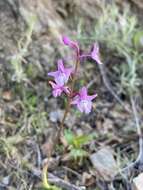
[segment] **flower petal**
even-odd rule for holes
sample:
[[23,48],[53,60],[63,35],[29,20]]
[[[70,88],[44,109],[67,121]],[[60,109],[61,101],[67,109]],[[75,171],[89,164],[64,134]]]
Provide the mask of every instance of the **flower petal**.
[[82,88],[79,93],[80,93],[81,100],[82,99],[86,99],[87,97],[87,88],[86,87],[82,87]]
[[71,104],[75,105],[79,103],[80,102],[80,98],[79,95],[76,95],[73,99],[71,103]]
[[77,107],[82,114],[84,111],[83,105],[80,103],[79,104],[78,102]]
[[87,100],[91,101],[97,97],[97,96],[96,92],[94,95],[88,96],[87,95]]
[[71,44],[71,40],[68,38],[70,37],[64,36],[63,35],[62,39],[65,45],[66,45],[70,46]]
[[100,59],[99,50],[99,46],[96,42],[93,47],[93,49],[91,53],[91,58],[97,62],[98,64],[102,64],[101,60]]
[[54,82],[50,81],[49,80],[49,84],[53,87],[51,88],[56,88],[56,84]]
[[72,68],[66,68],[65,71],[66,77],[67,75],[68,79],[71,74],[72,72],[73,74],[74,69]]
[[59,85],[51,81],[49,81],[50,86],[51,85],[53,90],[52,93],[54,97],[60,96],[63,91],[62,86]]
[[54,71],[56,72],[50,72],[49,71],[48,76],[57,77],[59,75],[59,71]]
[[65,73],[60,73],[59,71],[59,74],[56,78],[55,76],[55,81],[58,85],[62,86],[67,83],[69,77],[67,77]]
[[63,90],[66,94],[70,94],[70,88],[66,86],[65,87],[64,85]]
[[88,114],[91,112],[92,106],[92,102],[90,101],[87,102],[89,103],[85,105],[84,108],[85,113]]
[[83,100],[81,101],[80,102],[77,106],[78,108],[81,112],[85,112],[86,114],[90,113],[92,106],[92,102],[91,101]]
[[52,92],[54,97],[57,97],[61,95],[62,91],[60,88],[56,88],[58,89],[54,89],[53,92]]

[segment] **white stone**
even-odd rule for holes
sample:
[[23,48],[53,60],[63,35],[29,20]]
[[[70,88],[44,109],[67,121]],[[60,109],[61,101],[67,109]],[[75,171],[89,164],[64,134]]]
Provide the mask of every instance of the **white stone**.
[[133,179],[133,190],[143,190],[143,173],[140,174],[136,177]]

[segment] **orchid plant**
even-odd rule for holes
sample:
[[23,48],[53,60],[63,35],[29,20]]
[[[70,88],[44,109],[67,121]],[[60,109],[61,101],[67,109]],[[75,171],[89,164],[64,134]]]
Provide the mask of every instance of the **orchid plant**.
[[[68,37],[63,35],[62,40],[63,44],[69,47],[74,50],[75,54],[75,66],[71,68],[68,68],[64,66],[64,62],[62,59],[58,60],[57,65],[57,71],[51,72],[48,73],[49,76],[53,77],[53,81],[48,82],[51,86],[53,91],[52,92],[53,96],[56,97],[60,96],[64,93],[68,100],[67,108],[65,112],[65,115],[63,119],[63,123],[71,105],[76,105],[78,110],[87,114],[91,112],[92,106],[92,100],[96,99],[97,94],[96,93],[92,95],[88,95],[87,88],[86,86],[82,87],[78,92],[74,90],[77,75],[80,64],[82,62],[83,58],[90,58],[94,60],[99,64],[102,64],[99,53],[99,47],[97,43],[94,44],[92,50],[87,54],[82,54],[78,43],[79,42],[73,41]],[[71,83],[68,82],[71,80]]]
[[[69,112],[72,105],[75,105],[79,111],[83,113],[88,114],[91,112],[92,106],[92,101],[97,97],[96,93],[92,95],[88,95],[88,91],[86,86],[84,86],[80,89],[77,92],[75,89],[75,85],[77,78],[80,65],[83,60],[83,58],[90,58],[97,62],[99,64],[103,64],[100,60],[99,49],[99,47],[97,43],[94,44],[92,50],[87,54],[83,54],[78,43],[79,42],[73,41],[68,37],[63,35],[62,39],[62,43],[70,48],[74,51],[75,55],[74,57],[75,61],[75,65],[72,67],[65,67],[64,62],[62,59],[58,60],[57,63],[57,70],[55,71],[49,72],[48,75],[49,76],[53,78],[53,80],[49,82],[52,88],[52,93],[54,97],[58,97],[62,95],[63,93],[67,98],[67,103],[64,115],[60,126],[60,130],[61,136],[65,136],[63,134],[63,128],[64,122]],[[52,188],[50,189],[56,190],[49,186],[46,175],[46,172],[48,168],[48,162],[43,168],[43,186],[47,189]],[[75,150],[77,151],[78,150],[79,152],[79,149]]]

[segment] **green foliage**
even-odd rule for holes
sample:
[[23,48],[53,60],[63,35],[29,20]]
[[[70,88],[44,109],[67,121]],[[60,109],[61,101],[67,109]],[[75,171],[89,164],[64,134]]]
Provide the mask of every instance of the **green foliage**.
[[2,154],[6,155],[7,158],[10,158],[10,155],[16,155],[17,151],[16,145],[23,141],[24,139],[25,138],[20,135],[14,135],[16,136],[9,137],[5,138],[7,137],[0,137],[0,153],[4,153]]
[[72,159],[73,157],[76,161],[78,158],[83,159],[83,158],[88,156],[88,153],[84,150],[82,148],[76,149],[78,148],[72,148],[70,152],[70,155]]
[[109,48],[115,50],[115,49],[119,52],[117,53],[123,54],[123,51],[126,50],[126,46],[129,52],[130,49],[128,48],[132,47],[132,40],[134,35],[136,31],[137,20],[135,16],[131,15],[129,7],[126,7],[125,11],[121,14],[119,9],[116,5],[112,4],[113,5],[108,5],[107,7],[103,7],[103,11],[102,15],[99,19],[95,27],[94,36],[98,41],[105,42],[108,47]]
[[41,112],[33,114],[31,118],[31,122],[32,128],[36,130],[36,134],[43,134],[43,132],[47,126],[47,113],[45,112]]
[[18,52],[12,57],[11,62],[14,72],[13,78],[12,78],[13,80],[18,82],[19,83],[26,80],[26,73],[25,75],[23,67],[22,64],[23,60],[24,62],[24,57],[25,57],[28,51],[28,48],[31,42],[31,39],[33,31],[34,25],[36,21],[36,17],[32,15],[30,19],[29,17],[28,28],[24,36],[20,40],[18,43]]
[[93,41],[94,40],[99,42],[103,44],[117,56],[123,57],[124,59],[121,64],[117,66],[116,72],[120,76],[120,80],[119,91],[122,92],[126,93],[127,95],[131,95],[138,91],[138,88],[140,84],[141,86],[141,81],[139,76],[138,73],[140,66],[141,63],[142,65],[142,59],[143,55],[142,51],[140,51],[143,46],[143,29],[139,27],[137,19],[130,11],[130,7],[126,7],[122,13],[117,6],[113,3],[105,6],[103,4],[102,9],[102,13],[100,17],[98,19],[95,25],[95,29],[94,30],[89,38],[85,37],[80,28],[79,38],[84,40],[82,41],[86,42],[91,40]]
[[72,159],[73,157],[76,161],[79,158],[83,159],[82,158],[87,156],[89,154],[83,149],[83,145],[87,144],[88,143],[93,139],[93,135],[74,135],[72,131],[68,130],[65,130],[64,132],[65,138],[69,146],[70,151],[70,155]]
[[89,143],[89,141],[93,139],[93,135],[77,135],[79,136],[74,135],[72,131],[70,130],[65,130],[64,132],[66,140],[67,140],[68,144],[74,147],[75,148],[80,148],[84,145],[88,143]]
[[27,92],[24,97],[24,101],[23,101],[25,106],[27,109],[27,111],[31,113],[35,111],[37,104],[38,99],[37,96],[29,92],[30,93]]
[[134,41],[133,41],[136,48],[139,48],[141,45],[143,48],[143,31],[137,31],[134,36],[134,40],[133,38]]

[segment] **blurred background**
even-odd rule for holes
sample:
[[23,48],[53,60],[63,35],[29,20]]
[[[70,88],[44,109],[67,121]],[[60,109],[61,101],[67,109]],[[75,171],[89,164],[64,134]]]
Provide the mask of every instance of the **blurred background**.
[[[62,189],[119,190],[140,189],[135,179],[142,173],[143,167],[143,144],[142,140],[143,100],[143,85],[142,81],[143,71],[142,54],[143,46],[143,0],[0,0],[0,190],[8,189],[9,190],[42,190],[41,173],[42,166],[47,157],[48,152],[53,148],[53,153],[50,161],[48,181]],[[64,57],[68,65],[72,65],[71,55],[71,51],[61,43],[61,38],[62,34],[68,36],[72,39],[79,42],[81,48],[88,52],[96,41],[99,43],[101,58],[103,65],[101,66],[91,60],[87,60],[81,65],[78,86],[88,85],[89,95],[97,91],[98,97],[94,103],[92,112],[88,115],[81,114],[73,108],[69,114],[65,122],[65,132],[66,146],[62,143],[54,145],[58,127],[63,115],[66,102],[65,97],[55,98],[52,97],[51,89],[48,83],[49,79],[47,73],[54,70],[57,59]],[[133,162],[134,164],[128,172],[121,170]],[[72,137],[72,141],[68,140]]]

